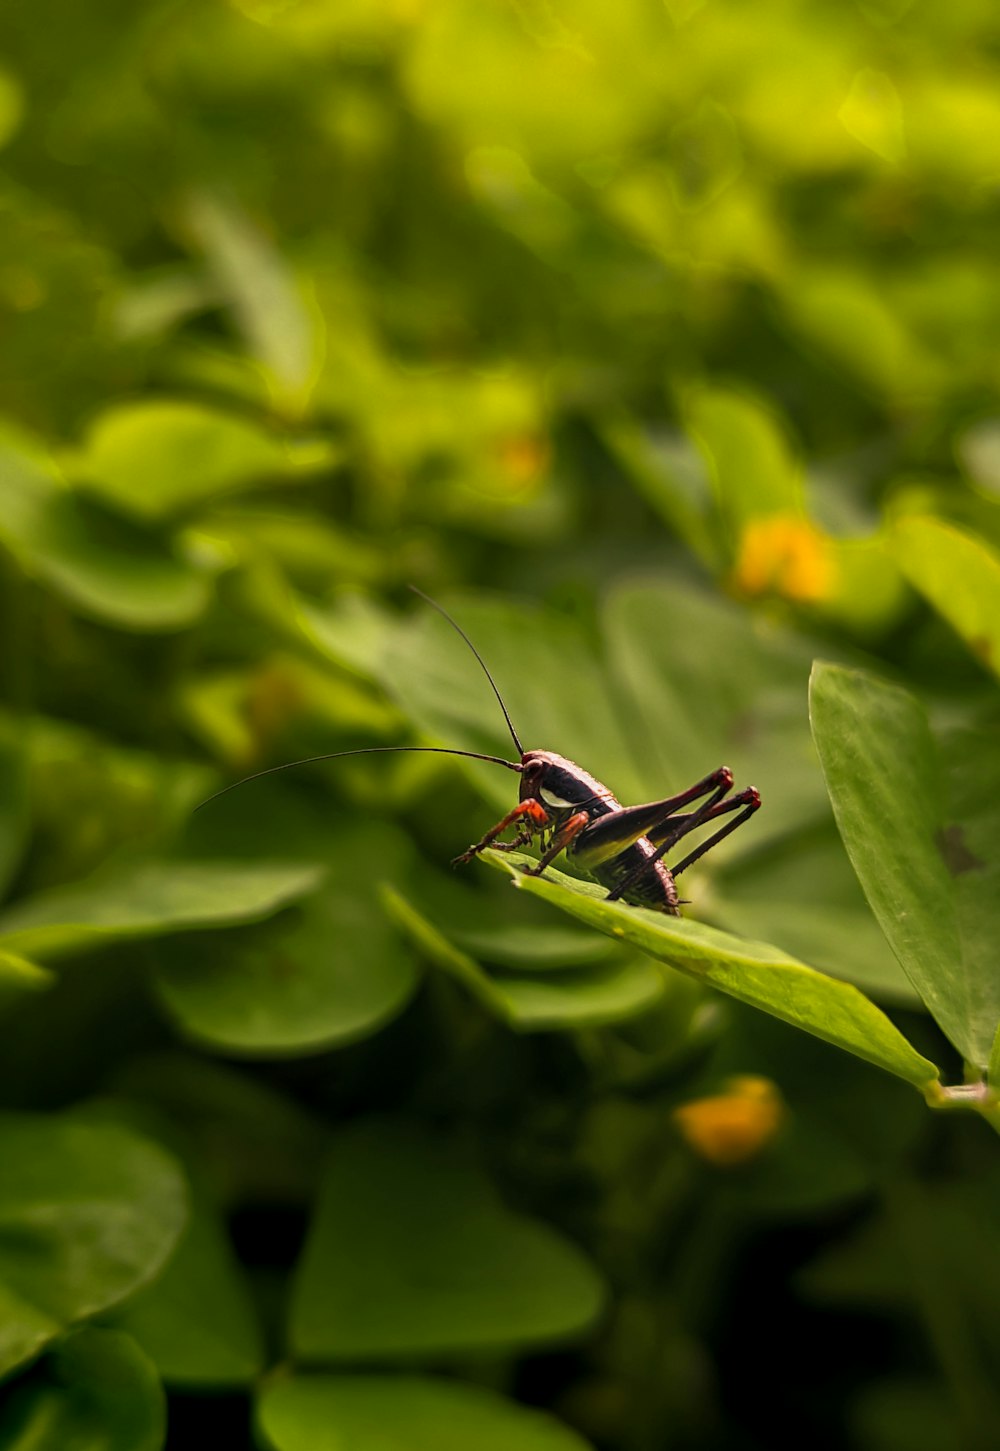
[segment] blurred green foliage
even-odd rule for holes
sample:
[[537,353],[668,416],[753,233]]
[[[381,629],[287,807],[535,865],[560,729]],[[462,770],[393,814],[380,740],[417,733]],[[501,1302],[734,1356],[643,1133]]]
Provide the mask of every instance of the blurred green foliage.
[[[1000,626],[1000,77],[994,8],[983,0],[806,5],[792,0],[90,0],[8,0],[0,12],[0,1268],[0,1451],[158,1451],[204,1440],[271,1451],[586,1451],[719,1451],[796,1441],[829,1451],[986,1451],[1000,1441],[997,913]],[[537,882],[510,857],[450,875],[445,864],[513,803],[509,774],[444,756],[367,756],[289,772],[192,809],[223,783],[296,757],[409,742],[509,753],[496,702],[463,643],[404,589],[412,581],[448,602],[491,666],[524,742],[575,758],[629,803],[670,795],[725,761],[765,808],[683,878],[686,919],[655,919],[555,872]]]

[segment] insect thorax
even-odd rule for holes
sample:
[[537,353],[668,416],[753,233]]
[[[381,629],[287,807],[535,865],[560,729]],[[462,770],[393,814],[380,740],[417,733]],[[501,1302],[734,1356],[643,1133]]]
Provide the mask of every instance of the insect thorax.
[[554,814],[583,809],[589,816],[596,817],[620,809],[620,805],[609,788],[571,760],[552,752],[538,750],[526,752],[522,759],[522,797],[532,795]]

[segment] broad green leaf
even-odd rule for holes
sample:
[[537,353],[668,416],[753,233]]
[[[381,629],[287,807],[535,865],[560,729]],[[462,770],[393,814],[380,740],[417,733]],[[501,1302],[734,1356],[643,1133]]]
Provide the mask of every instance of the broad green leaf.
[[[544,610],[501,601],[469,597],[446,604],[488,665],[525,749],[549,749],[571,758],[607,784],[622,799],[634,799],[640,783],[624,733],[625,722],[586,635],[576,622]],[[437,743],[518,758],[499,707],[474,656],[455,631],[428,606],[420,604],[418,616],[396,636],[377,663],[381,681],[411,719]],[[515,804],[514,777],[495,765],[466,764],[493,802]]]
[[654,433],[626,415],[613,415],[601,425],[601,437],[611,450],[637,490],[670,528],[684,540],[695,555],[710,569],[720,568],[724,561],[720,527],[706,469],[694,446],[677,434]]
[[[324,589],[333,577],[345,585],[353,581],[368,583],[380,580],[386,570],[380,551],[362,535],[353,533],[311,513],[282,510],[269,501],[255,505],[248,499],[215,507],[209,515],[199,517],[196,527],[197,538],[207,538],[227,552],[250,558],[262,555],[274,560],[295,579]],[[297,625],[304,629],[300,614],[313,607],[296,601],[294,607]]]
[[11,72],[4,68],[0,72],[0,147],[6,144],[8,140],[18,129],[24,110],[24,97],[21,85]]
[[406,1122],[368,1119],[341,1131],[334,1143],[303,1254],[294,1273],[290,1333],[294,1353],[306,1360],[364,1362],[475,1351],[507,1351],[566,1339],[584,1333],[598,1315],[604,1295],[600,1280],[582,1253],[547,1226],[506,1208],[474,1159],[459,1143]]
[[263,1367],[264,1352],[261,1334],[250,1293],[220,1217],[205,1195],[194,1189],[189,1221],[162,1275],[113,1316],[115,1325],[130,1335],[149,1358],[167,1383],[185,1386],[237,1386],[253,1380]]
[[587,1443],[553,1418],[536,1410],[516,1405],[484,1387],[457,1381],[414,1376],[316,1376],[278,1379],[262,1387],[257,1404],[257,1421],[270,1451],[474,1451],[587,1451]]
[[571,928],[564,929],[557,925],[510,921],[494,925],[487,920],[476,928],[449,920],[449,933],[457,945],[488,962],[511,968],[520,967],[533,972],[572,969],[605,961],[613,950],[610,945]]
[[761,792],[763,807],[703,868],[741,849],[753,850],[796,827],[828,818],[829,808],[808,725],[806,690],[813,653],[808,640],[784,631],[700,590],[676,584],[654,583],[622,585],[610,595],[605,608],[604,625],[611,671],[618,685],[610,687],[618,716],[629,727],[644,764],[643,789],[646,801],[679,791],[723,763],[733,769],[737,787],[755,785]]
[[166,1431],[166,1403],[155,1368],[139,1347],[125,1334],[113,1330],[88,1328],[73,1332],[48,1355],[27,1381],[13,1389],[0,1412],[0,1442],[6,1451],[161,1451]]
[[382,872],[403,872],[406,854],[402,838],[388,827],[368,826],[349,833],[330,829],[321,853],[328,868],[323,887],[264,925],[218,937],[213,933],[160,947],[155,982],[158,996],[174,1022],[191,1038],[231,1052],[268,1055],[315,1052],[371,1035],[403,1010],[416,988],[420,975],[378,906],[373,883]]
[[268,370],[280,402],[302,406],[317,366],[322,340],[318,335],[318,322],[305,306],[290,269],[275,246],[243,212],[217,194],[201,191],[191,199],[188,218],[251,354]]
[[684,402],[688,430],[703,451],[721,511],[736,537],[750,520],[771,515],[797,515],[802,509],[802,473],[792,454],[780,423],[772,411],[759,401],[731,390],[706,388],[693,391]]
[[543,905],[524,898],[512,908],[511,895],[504,884],[491,877],[485,882],[466,868],[463,873],[428,870],[420,871],[417,899],[422,913],[433,921],[444,925],[450,941],[483,962],[516,971],[546,972],[593,966],[615,954],[615,945],[585,929],[555,920]]
[[855,75],[838,116],[845,129],[858,141],[890,164],[899,165],[905,161],[907,151],[903,120],[903,111],[899,95],[889,75],[866,67]]
[[125,1128],[53,1116],[4,1114],[0,1120],[0,1374],[29,1359],[72,1324],[106,1310],[152,1280],[160,1272],[175,1247],[187,1219],[187,1192],[183,1175],[173,1159],[160,1148]]
[[943,362],[920,340],[902,310],[896,307],[868,269],[837,264],[788,271],[782,279],[780,301],[793,326],[805,339],[876,395],[892,401],[932,392],[942,386]]
[[0,449],[0,539],[30,575],[37,577],[81,613],[122,629],[143,632],[175,631],[193,623],[208,605],[212,588],[211,573],[179,555],[170,543],[70,491],[39,463],[5,442]]
[[227,1207],[243,1203],[302,1203],[313,1192],[327,1139],[326,1125],[298,1100],[287,1096],[252,1071],[227,1065],[203,1054],[170,1049],[130,1059],[112,1078],[109,1088],[183,1131],[185,1143],[216,1203]]
[[253,862],[152,859],[135,863],[115,862],[82,881],[51,889],[10,906],[0,917],[0,946],[4,950],[50,958],[87,951],[111,941],[261,920],[315,888],[323,874],[322,866],[268,861]]
[[1000,976],[996,972],[995,945],[1000,927],[1000,860],[997,856],[1000,771],[995,732],[957,731],[937,745],[919,702],[906,691],[862,672],[817,664],[810,695],[814,731],[841,835],[869,902],[904,971],[948,1037],[970,1063],[985,1069],[1000,1016]]
[[851,984],[830,978],[769,945],[741,939],[692,921],[606,900],[605,890],[576,881],[548,868],[542,879],[524,874],[528,858],[487,852],[483,860],[510,873],[519,888],[533,893],[575,917],[728,994],[850,1052],[922,1088],[936,1079],[937,1069],[908,1043],[885,1015]]
[[125,515],[145,524],[168,519],[225,494],[272,482],[290,470],[294,457],[277,436],[235,414],[180,399],[157,399],[114,404],[92,422],[81,453],[73,460],[73,468],[89,490]]
[[396,891],[384,887],[382,897],[391,916],[430,960],[457,979],[495,1016],[519,1031],[569,1030],[621,1021],[651,1008],[664,994],[664,980],[651,964],[641,958],[625,955],[610,963],[552,973],[515,974],[508,972],[491,974],[453,942]]
[[726,930],[770,942],[824,972],[849,981],[882,1002],[918,1007],[921,999],[896,960],[864,896],[832,820],[817,828],[798,832],[729,863],[697,893],[698,914]]
[[972,652],[995,675],[1000,676],[1000,558],[976,538],[932,517],[907,517],[896,522],[891,537],[891,552],[908,580],[952,626]]

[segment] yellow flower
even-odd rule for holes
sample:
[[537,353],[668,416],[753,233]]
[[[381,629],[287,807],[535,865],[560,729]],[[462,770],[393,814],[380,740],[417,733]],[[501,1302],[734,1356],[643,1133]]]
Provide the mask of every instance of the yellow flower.
[[806,519],[792,515],[775,515],[752,520],[744,529],[733,574],[733,581],[741,593],[748,595],[776,594],[793,601],[809,603],[829,597],[833,589],[835,569],[832,554],[825,536]]
[[751,1161],[774,1140],[785,1116],[785,1108],[776,1086],[768,1079],[747,1075],[730,1079],[721,1093],[697,1099],[674,1110],[673,1117],[689,1147],[702,1158],[718,1167],[734,1167]]

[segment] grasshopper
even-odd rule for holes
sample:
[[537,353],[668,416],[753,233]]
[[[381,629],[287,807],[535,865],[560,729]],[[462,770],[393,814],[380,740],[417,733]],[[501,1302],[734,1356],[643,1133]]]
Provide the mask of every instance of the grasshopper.
[[[520,760],[453,748],[409,745],[368,747],[330,753],[270,767],[223,788],[207,801],[258,778],[291,768],[354,755],[409,751],[445,754],[496,763],[521,775],[517,804],[479,840],[453,860],[454,867],[469,862],[487,848],[511,852],[540,840],[542,854],[528,875],[540,876],[562,851],[589,876],[609,889],[607,900],[619,900],[679,917],[681,901],[677,894],[676,878],[749,818],[761,806],[759,792],[752,786],[731,794],[734,776],[728,767],[721,766],[673,797],[624,808],[607,787],[571,760],[549,750],[524,750],[499,690],[485,662],[463,629],[442,606],[413,586],[415,592],[442,615],[459,634],[478,661],[498,701]],[[670,868],[663,859],[682,839],[701,826],[728,815],[732,818]],[[513,837],[503,841],[502,836],[513,829]],[[681,809],[700,802],[694,811]]]

